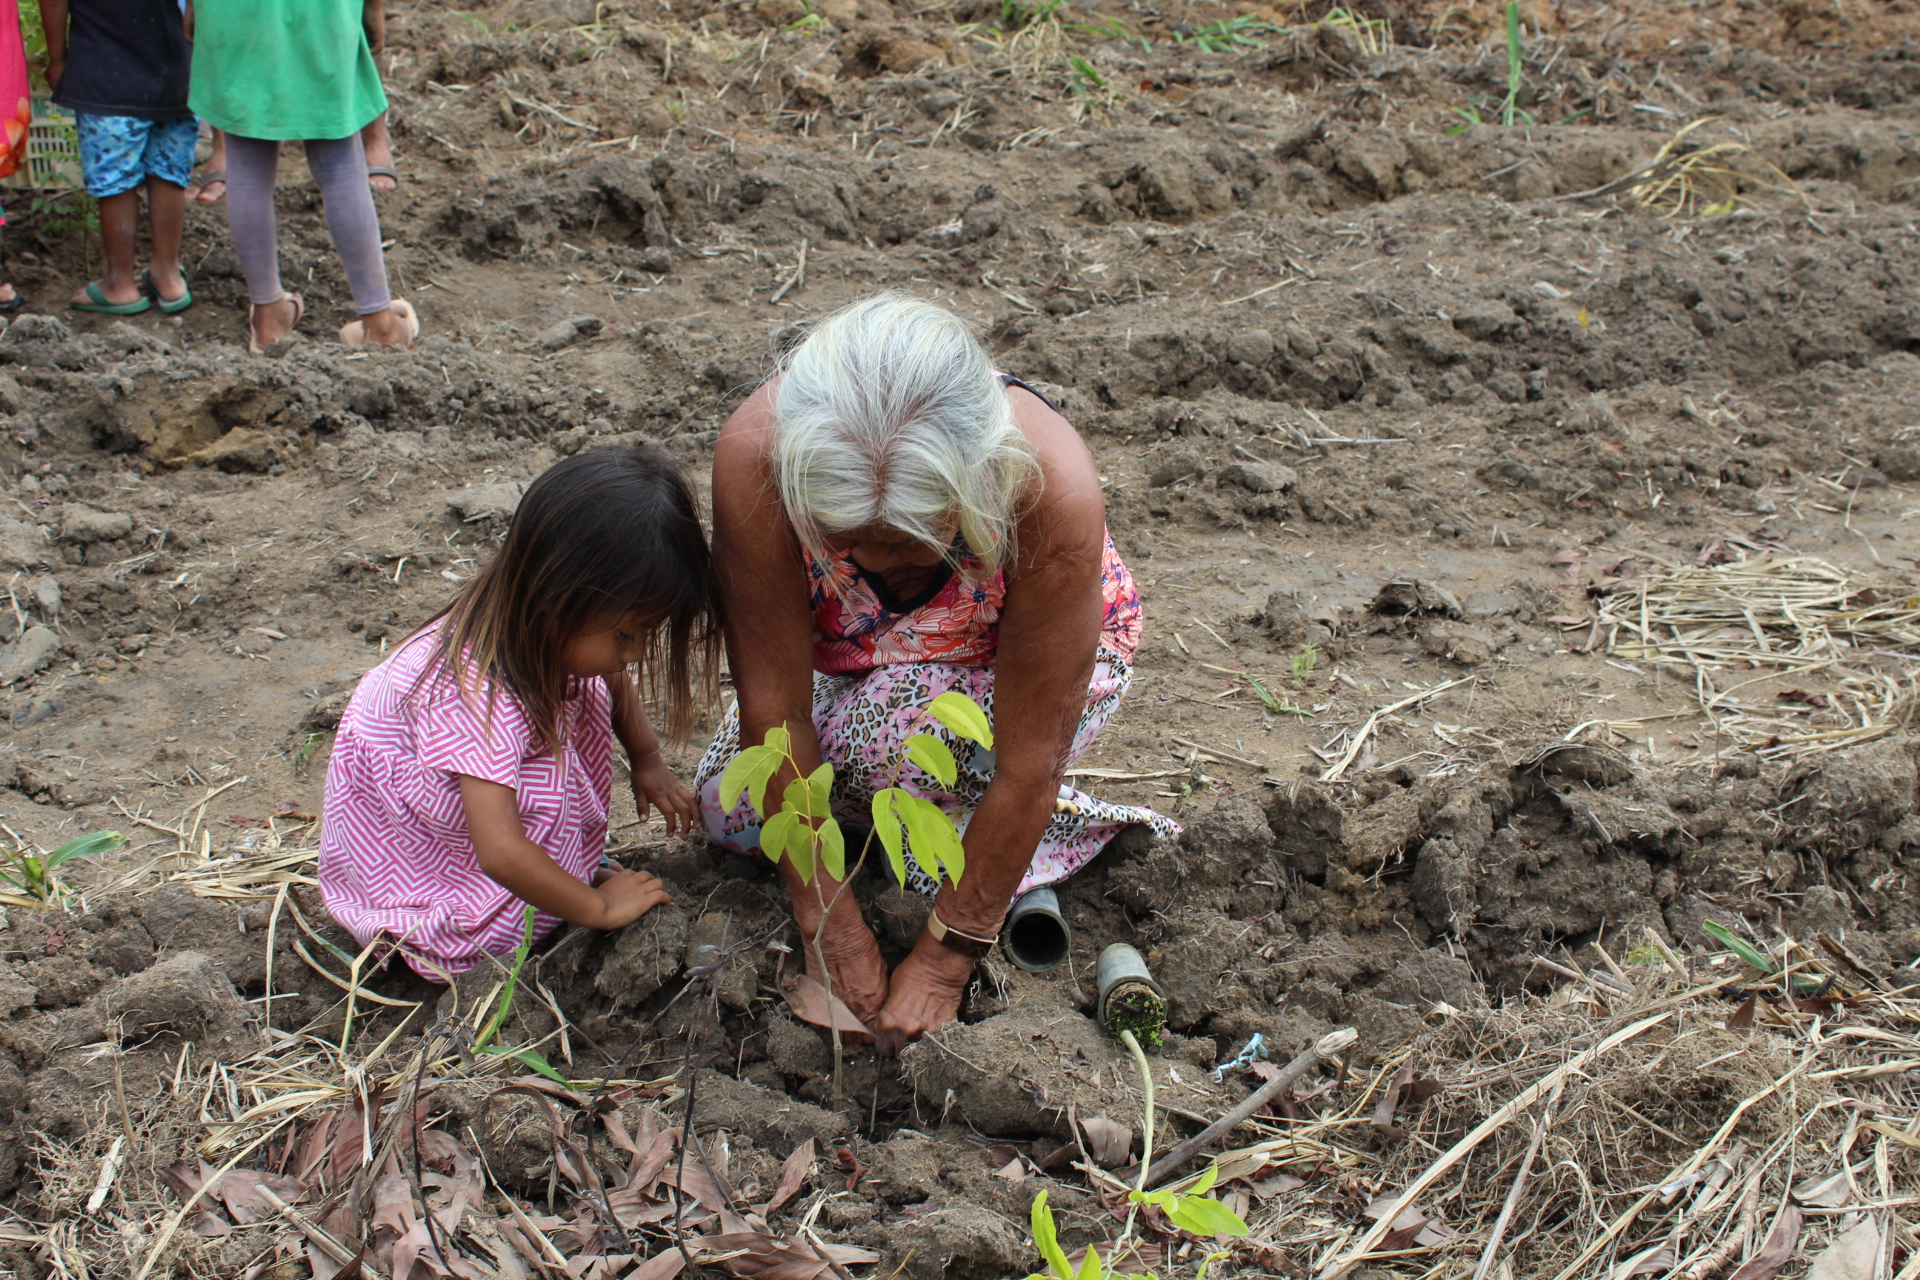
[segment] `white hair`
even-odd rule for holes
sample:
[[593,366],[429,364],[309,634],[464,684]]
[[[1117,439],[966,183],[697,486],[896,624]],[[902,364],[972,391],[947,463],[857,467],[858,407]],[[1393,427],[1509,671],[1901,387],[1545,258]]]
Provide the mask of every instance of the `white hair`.
[[968,548],[991,572],[1013,553],[1018,512],[1038,481],[1039,469],[1031,446],[1015,423],[1009,397],[981,343],[960,319],[943,308],[895,291],[851,304],[821,320],[782,361],[774,401],[776,470],[783,504],[799,538],[816,559],[825,559],[826,536],[881,525],[948,553],[955,523]]

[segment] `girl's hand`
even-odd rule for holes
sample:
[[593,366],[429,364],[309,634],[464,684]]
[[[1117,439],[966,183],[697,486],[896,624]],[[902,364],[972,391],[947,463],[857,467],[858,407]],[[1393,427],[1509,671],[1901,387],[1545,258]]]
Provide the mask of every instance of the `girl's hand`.
[[656,750],[638,758],[631,772],[631,779],[640,821],[649,819],[649,805],[658,807],[665,822],[668,836],[691,835],[698,827],[700,820],[698,803],[693,793],[680,783]]
[[637,871],[619,871],[598,882],[597,889],[604,902],[604,915],[592,926],[604,930],[617,929],[637,919],[653,909],[671,900],[661,881],[653,874]]

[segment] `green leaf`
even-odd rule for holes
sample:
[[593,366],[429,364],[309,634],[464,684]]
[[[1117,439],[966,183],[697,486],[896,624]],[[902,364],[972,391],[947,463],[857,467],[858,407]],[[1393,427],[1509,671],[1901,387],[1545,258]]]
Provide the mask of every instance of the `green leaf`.
[[809,814],[814,817],[823,817],[830,813],[830,793],[834,777],[834,772],[831,764],[824,762],[807,778],[807,786],[811,802]]
[[989,749],[993,747],[993,733],[986,713],[973,699],[961,693],[950,691],[933,699],[928,709],[942,724],[955,734],[972,740]]
[[1701,928],[1711,937],[1736,955],[1742,962],[1764,974],[1772,974],[1775,969],[1770,959],[1762,952],[1724,927],[1710,920],[1701,920]]
[[94,856],[108,852],[126,843],[126,838],[118,832],[108,831],[82,836],[68,842],[46,856],[43,870],[50,872],[69,859]]
[[825,871],[837,881],[844,879],[846,862],[844,834],[836,821],[829,817],[817,828],[820,862]]
[[800,820],[788,810],[777,813],[762,825],[760,842],[763,853],[777,864],[785,853],[792,827]]
[[904,887],[907,879],[907,871],[904,856],[901,819],[895,808],[895,798],[906,794],[895,788],[887,788],[876,792],[872,799],[871,810],[875,832],[887,854],[898,883]]
[[957,764],[951,750],[941,741],[930,734],[918,733],[909,738],[905,744],[905,753],[909,761],[951,789],[957,781]]
[[718,792],[718,801],[723,811],[729,812],[737,806],[762,757],[769,754],[765,747],[749,747],[738,751],[723,771]]
[[1061,1280],[1075,1280],[1074,1272],[1065,1252],[1058,1242],[1053,1214],[1046,1204],[1048,1192],[1042,1189],[1033,1202],[1030,1217],[1032,1231],[1037,1251]]
[[1173,1224],[1200,1236],[1245,1236],[1250,1228],[1241,1218],[1219,1202],[1203,1196],[1187,1196],[1167,1216]]
[[784,791],[781,809],[801,817],[814,816],[811,807],[811,789],[807,782],[799,778],[793,778],[787,785]]
[[811,884],[815,873],[815,856],[813,830],[806,822],[796,819],[786,837],[786,856],[799,874],[803,884]]
[[916,860],[927,874],[937,881],[944,875],[957,884],[964,869],[965,854],[962,842],[951,820],[937,804],[919,797],[904,796],[898,803],[901,807],[912,851]]
[[1077,1280],[1098,1280],[1106,1274],[1106,1269],[1096,1249],[1090,1243],[1087,1248]]
[[1212,1164],[1206,1169],[1196,1182],[1185,1194],[1193,1196],[1203,1196],[1214,1186],[1218,1175],[1218,1164]]
[[784,758],[791,755],[791,734],[783,724],[769,729],[763,740],[763,745],[770,750],[778,757]]

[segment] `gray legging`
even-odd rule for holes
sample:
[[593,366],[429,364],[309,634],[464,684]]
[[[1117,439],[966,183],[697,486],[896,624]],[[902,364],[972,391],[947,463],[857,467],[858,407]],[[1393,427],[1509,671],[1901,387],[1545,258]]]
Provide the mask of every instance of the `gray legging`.
[[[351,286],[357,312],[364,317],[387,309],[392,302],[381,247],[381,236],[361,140],[357,134],[339,140],[305,140],[307,162],[322,195],[329,230]],[[277,227],[273,193],[280,143],[228,134],[228,210],[231,236],[255,306],[276,302],[282,294],[277,255]]]

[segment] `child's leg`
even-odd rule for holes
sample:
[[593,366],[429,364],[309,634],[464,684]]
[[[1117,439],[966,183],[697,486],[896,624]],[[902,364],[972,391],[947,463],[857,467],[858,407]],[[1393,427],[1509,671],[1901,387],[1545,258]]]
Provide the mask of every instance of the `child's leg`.
[[273,188],[279,150],[279,142],[228,135],[228,216],[234,247],[248,285],[249,296],[256,309],[253,319],[254,336],[263,347],[291,332],[297,309],[291,300],[284,301],[277,259],[277,224],[273,200]]
[[144,156],[150,122],[135,118],[77,113],[76,129],[87,192],[98,201],[106,268],[104,277],[75,291],[71,303],[98,308],[102,298],[106,304],[120,306],[138,302],[143,298],[133,270],[139,210],[138,188],[145,179]]
[[179,254],[186,200],[186,187],[191,178],[198,127],[197,119],[189,118],[155,123],[151,129],[144,159],[147,176],[148,213],[152,237],[149,279],[161,299],[170,302],[182,297],[186,289],[180,273]]
[[407,335],[399,318],[394,315],[381,246],[379,222],[367,176],[365,152],[357,136],[336,140],[308,140],[305,144],[309,167],[320,189],[329,230],[346,273],[369,341],[385,345],[406,345]]

